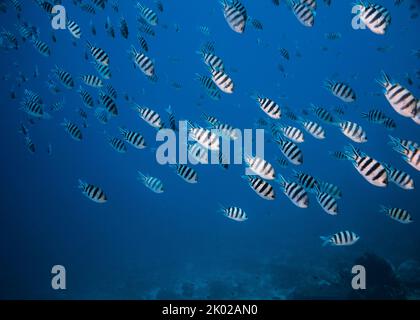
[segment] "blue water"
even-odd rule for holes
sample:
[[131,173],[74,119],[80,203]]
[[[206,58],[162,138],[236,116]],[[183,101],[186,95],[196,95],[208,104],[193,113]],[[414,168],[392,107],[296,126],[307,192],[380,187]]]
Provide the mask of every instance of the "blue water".
[[[329,8],[320,0],[313,29],[302,26],[283,2],[278,8],[269,1],[243,1],[249,15],[263,22],[264,28],[261,32],[248,25],[243,35],[233,32],[225,22],[219,1],[163,1],[164,11],[160,14],[155,37],[146,36],[159,79],[155,84],[134,68],[127,52],[132,44],[139,49],[134,1],[119,1],[120,13],[113,12],[109,5],[94,16],[82,11],[70,1],[63,1],[68,15],[81,26],[83,34],[76,47],[68,30],[54,31],[58,42],[52,43],[50,18],[32,1],[24,1],[21,19],[38,26],[42,40],[50,44],[52,55],[44,58],[27,42],[19,41],[19,50],[0,51],[1,75],[11,75],[8,80],[0,79],[2,116],[0,120],[1,139],[0,298],[75,299],[236,298],[271,299],[286,298],[298,288],[309,296],[317,296],[318,279],[330,281],[342,270],[349,270],[363,253],[372,252],[390,262],[396,268],[406,260],[420,261],[419,190],[405,191],[392,184],[385,188],[377,188],[366,182],[348,161],[335,161],[327,152],[341,149],[350,142],[336,127],[325,125],[327,138],[321,142],[305,133],[305,142],[300,146],[304,154],[304,165],[282,169],[274,163],[281,154],[276,144],[265,142],[265,159],[275,165],[278,174],[290,177],[294,168],[338,185],[342,191],[338,216],[326,215],[311,194],[309,209],[296,208],[274,183],[277,199],[270,202],[259,198],[242,178],[244,166],[232,166],[225,172],[218,166],[196,166],[200,182],[194,186],[181,180],[170,167],[158,164],[151,149],[159,145],[155,141],[156,131],[140,119],[122,95],[126,92],[137,104],[149,106],[166,118],[165,108],[171,105],[178,120],[187,119],[204,124],[200,117],[203,111],[239,128],[253,128],[258,117],[268,119],[248,94],[254,90],[269,96],[298,114],[312,103],[330,108],[344,104],[321,86],[326,77],[349,82],[357,94],[357,102],[346,105],[344,118],[361,124],[368,133],[368,142],[359,146],[364,152],[407,172],[418,182],[418,172],[410,166],[387,144],[389,132],[382,126],[369,123],[360,117],[361,112],[374,108],[381,109],[398,123],[393,136],[420,141],[419,129],[414,122],[397,114],[389,105],[375,80],[383,70],[420,97],[419,79],[414,76],[420,62],[410,51],[419,48],[420,19],[410,19],[409,5],[419,2],[407,0],[395,7],[392,0],[377,1],[391,10],[392,23],[386,35],[378,36],[369,31],[352,29],[351,1],[334,1]],[[107,51],[111,59],[112,78],[108,81],[118,92],[119,116],[104,127],[84,105],[76,91],[81,81],[77,78],[75,89],[69,90],[60,85],[61,93],[54,95],[44,86],[55,64],[74,75],[96,74],[95,68],[84,57],[86,39]],[[216,53],[222,57],[236,87],[233,95],[222,94],[221,101],[211,101],[194,78],[195,73],[208,74],[205,66],[196,52],[203,43],[210,40],[215,41]],[[39,93],[48,106],[64,97],[65,107],[52,115],[52,119],[26,124],[38,151],[29,153],[18,130],[20,122],[27,123],[27,115],[18,107],[25,88]],[[106,134],[118,136],[119,125],[140,131],[148,143],[148,149],[137,150],[129,146],[126,154],[118,154],[107,143]],[[321,235],[329,235],[342,230],[352,230],[362,237],[355,245],[347,247],[322,247]],[[87,111],[89,127],[83,130],[83,142],[73,141],[60,124],[64,118],[82,124],[76,111],[80,106]],[[106,204],[97,204],[85,197],[77,187],[80,178],[103,188],[109,199]],[[415,223],[402,225],[379,212],[380,205],[404,208],[411,213]],[[166,187],[163,194],[154,194],[137,180],[137,169],[161,179]],[[238,224],[217,212],[219,203],[243,207],[249,220]],[[55,265],[66,266],[67,290],[51,289],[51,268]],[[6,13],[0,13],[0,26],[16,34],[16,11],[10,7]],[[121,15],[127,20],[130,32],[128,40],[121,38],[118,27]],[[118,34],[112,40],[103,29],[108,15]],[[343,38],[333,41],[324,39],[327,32],[340,32]],[[18,87],[15,79],[20,71],[30,79]],[[212,35],[206,37],[196,29],[201,25],[209,26]],[[282,46],[292,54],[288,62],[277,51]],[[89,20],[97,27],[97,37],[90,33]],[[144,4],[157,11],[153,0],[144,0]],[[32,78],[35,64],[40,70],[39,78]],[[414,80],[414,86],[407,85],[406,72]],[[14,86],[18,99],[12,100],[9,93]],[[327,298],[343,298],[336,293],[327,293]],[[172,81],[182,84],[180,91],[172,87]],[[376,49],[387,46],[391,48],[383,54]],[[49,156],[45,150],[50,142],[53,154]],[[349,283],[343,283],[343,291],[352,290]],[[286,76],[278,70],[278,64],[284,65]],[[98,90],[86,88],[96,99]],[[293,124],[284,117],[280,122]]]

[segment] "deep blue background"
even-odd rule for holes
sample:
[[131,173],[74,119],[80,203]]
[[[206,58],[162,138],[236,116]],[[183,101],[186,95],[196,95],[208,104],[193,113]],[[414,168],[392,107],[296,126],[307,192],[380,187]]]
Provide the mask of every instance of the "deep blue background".
[[[21,43],[18,51],[1,51],[1,75],[12,75],[9,81],[0,80],[2,113],[0,127],[1,133],[0,298],[154,298],[156,291],[168,290],[167,297],[178,297],[173,293],[178,283],[189,280],[199,284],[212,279],[230,279],[242,273],[259,276],[258,264],[278,261],[291,266],[306,265],[325,270],[339,264],[350,268],[355,257],[366,251],[372,251],[397,264],[408,259],[420,259],[418,190],[405,191],[392,184],[385,189],[375,187],[367,183],[348,162],[334,161],[327,153],[331,150],[339,150],[350,141],[335,128],[326,126],[327,140],[318,141],[307,135],[302,148],[306,162],[298,169],[341,186],[344,197],[339,201],[340,213],[336,218],[325,214],[312,195],[310,209],[298,209],[278,189],[277,201],[269,202],[258,197],[241,178],[243,167],[238,165],[225,172],[216,166],[197,166],[200,182],[196,185],[185,184],[170,168],[158,165],[151,151],[129,148],[127,154],[118,154],[108,145],[104,131],[111,135],[118,135],[118,126],[123,125],[143,133],[150,147],[155,147],[155,131],[139,118],[122,97],[127,92],[139,104],[149,106],[165,116],[164,110],[170,103],[178,118],[198,121],[202,110],[240,128],[252,128],[255,120],[265,115],[249,97],[249,92],[256,91],[275,99],[298,113],[312,103],[329,107],[344,105],[321,86],[324,79],[333,77],[350,83],[357,93],[357,102],[347,105],[346,119],[358,122],[366,129],[369,141],[360,147],[369,155],[407,171],[418,182],[418,173],[402,160],[387,144],[387,131],[383,127],[368,123],[360,117],[360,112],[375,108],[382,109],[398,123],[393,135],[419,141],[419,129],[414,122],[396,114],[388,104],[374,80],[384,70],[406,86],[405,73],[409,73],[416,84],[408,88],[419,97],[419,80],[413,75],[420,64],[410,50],[419,48],[419,19],[410,19],[409,1],[396,8],[391,0],[377,2],[388,6],[392,15],[392,25],[384,37],[365,30],[352,30],[351,1],[334,1],[329,9],[319,0],[315,27],[304,28],[283,3],[277,8],[269,1],[244,1],[249,15],[263,21],[264,31],[257,31],[249,25],[243,36],[232,32],[225,21],[218,1],[202,0],[163,1],[165,9],[159,16],[160,24],[156,29],[157,37],[146,37],[159,79],[156,84],[148,81],[140,71],[134,69],[127,52],[133,43],[138,49],[134,1],[120,1],[120,13],[116,14],[109,8],[92,16],[64,0],[68,15],[80,24],[83,34],[76,48],[68,31],[56,31],[57,43],[51,41],[52,30],[48,17],[31,1],[24,1],[22,19],[38,26],[41,39],[51,45],[52,55],[48,59],[39,55],[29,42]],[[106,126],[101,125],[89,110],[89,128],[83,130],[83,143],[73,141],[60,125],[64,117],[80,123],[76,110],[83,105],[77,91],[62,88],[62,95],[52,95],[44,85],[55,64],[77,76],[96,72],[84,58],[86,39],[105,50],[110,54],[113,77],[109,82],[119,91],[120,115]],[[196,51],[205,40],[214,40],[217,54],[222,57],[236,85],[236,92],[216,102],[206,98],[197,106],[202,89],[194,79],[195,73],[206,74],[206,69]],[[36,154],[30,155],[17,128],[27,117],[18,107],[24,88],[39,92],[48,105],[65,97],[65,108],[46,120],[30,127],[30,134],[37,147]],[[354,230],[362,239],[354,246],[346,248],[322,247],[319,237],[345,229]],[[102,187],[110,198],[107,204],[100,206],[83,196],[77,186],[79,177]],[[415,223],[403,226],[378,212],[380,204],[404,208],[411,212]],[[67,269],[67,291],[59,294],[50,288],[51,266],[62,263]],[[249,220],[245,223],[230,221],[217,212],[218,203],[241,206],[248,212]],[[159,177],[165,184],[165,194],[153,194],[136,180],[137,170]],[[118,34],[114,41],[105,34],[104,25],[109,15],[117,32],[120,16],[126,17],[130,28],[129,40],[125,40]],[[12,9],[1,15],[1,27],[15,32],[16,15]],[[273,164],[280,151],[273,144],[267,144],[265,158]],[[264,290],[246,296],[237,288],[237,297],[271,298],[272,293]],[[20,70],[31,80],[18,89],[14,80]],[[342,38],[336,41],[325,40],[325,32],[341,32]],[[199,25],[207,25],[212,32],[208,38],[196,30]],[[278,52],[279,47],[287,48],[291,55],[290,61],[285,61]],[[15,86],[19,99],[11,101],[8,91]],[[99,34],[93,37],[88,26],[91,19]],[[35,64],[40,68],[40,78],[32,79]],[[277,168],[278,174],[291,175],[291,164],[287,170]],[[287,78],[277,70],[279,62],[286,68]],[[259,279],[250,278],[246,284],[257,287]],[[380,53],[376,47],[392,46],[388,52]],[[46,149],[49,142],[53,147],[53,155],[48,157]],[[183,85],[180,91],[171,87],[172,81]],[[152,0],[144,0],[145,5],[155,8]],[[96,97],[96,89],[87,88]],[[259,37],[265,45],[257,45]],[[180,25],[177,33],[174,24]]]

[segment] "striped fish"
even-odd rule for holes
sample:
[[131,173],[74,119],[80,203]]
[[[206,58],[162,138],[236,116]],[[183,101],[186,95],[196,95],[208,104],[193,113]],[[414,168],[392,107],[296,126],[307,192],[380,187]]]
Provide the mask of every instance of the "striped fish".
[[172,166],[176,171],[177,175],[187,182],[187,183],[194,184],[198,182],[198,173],[192,168],[186,165],[182,164],[178,164],[176,165],[172,165]]
[[241,34],[245,31],[246,23],[248,18],[246,9],[240,1],[236,0],[223,0],[223,10],[225,19],[231,29],[237,33]]
[[341,199],[342,195],[342,193],[339,187],[331,183],[323,181],[318,181],[319,190],[322,192],[327,193],[337,199]]
[[48,118],[48,116],[44,110],[44,106],[41,104],[34,101],[27,100],[29,101],[23,101],[22,100],[20,109],[25,112],[30,116],[37,118]]
[[102,107],[97,107],[94,114],[97,120],[102,124],[107,124],[109,120],[109,113]]
[[295,165],[299,165],[303,164],[303,156],[302,152],[296,144],[288,140],[280,138],[279,137],[276,141],[278,144],[283,154],[289,162]]
[[312,8],[303,3],[300,2],[296,0],[287,0],[287,1],[289,5],[292,9],[293,13],[300,23],[306,27],[313,27],[315,20],[315,13]]
[[29,136],[26,136],[25,139],[25,144],[30,153],[32,153],[32,154],[36,152],[36,147],[32,140]]
[[100,92],[99,95],[100,99],[102,104],[110,115],[114,116],[114,117],[118,115],[118,108],[116,103],[113,98],[103,92]]
[[242,209],[238,207],[233,206],[231,207],[225,207],[221,205],[219,211],[225,215],[228,218],[238,222],[242,222],[247,220],[248,218],[246,212]]
[[94,100],[90,93],[85,90],[80,86],[78,91],[77,91],[82,99],[83,102],[85,106],[89,108],[93,108],[94,106]]
[[296,143],[303,143],[304,141],[304,136],[303,132],[299,129],[295,127],[291,126],[279,125],[281,131],[284,136],[290,140]]
[[335,121],[333,116],[329,111],[322,107],[316,106],[313,104],[311,104],[311,109],[310,109],[318,118],[324,122],[329,124],[333,124]]
[[155,177],[153,177],[149,175],[144,175],[142,172],[138,171],[138,180],[142,182],[145,186],[155,193],[163,193],[164,191],[164,189],[162,181]]
[[388,176],[386,171],[384,167],[381,163],[365,154],[351,145],[345,149],[345,151],[348,158],[352,163],[359,173],[370,183],[375,186],[380,187],[386,187],[388,184]]
[[219,138],[216,134],[209,130],[204,128],[198,127],[194,127],[189,129],[189,137],[204,147],[210,150],[219,150],[220,146],[220,142]]
[[401,188],[406,190],[410,190],[414,189],[414,181],[412,177],[407,173],[401,170],[399,170],[388,164],[384,163],[383,163],[388,175],[389,181],[394,183]]
[[380,110],[376,109],[372,109],[367,112],[363,112],[361,115],[361,117],[365,119],[371,123],[382,124],[387,118],[387,116]]
[[247,180],[250,187],[262,198],[266,200],[274,200],[275,198],[275,191],[273,187],[267,182],[257,176],[251,176],[245,175],[247,176],[242,176],[243,179]]
[[79,189],[81,189],[83,194],[88,198],[93,201],[97,203],[103,204],[104,203],[108,200],[106,195],[102,189],[101,188],[91,184],[79,179]]
[[386,117],[386,118],[383,123],[383,124],[387,130],[391,131],[395,129],[397,127],[396,123],[392,118],[388,117]]
[[148,57],[145,54],[137,52],[135,48],[133,47],[132,46],[131,52],[133,60],[135,64],[146,76],[151,77],[155,75],[155,69],[153,61]]
[[135,104],[134,108],[138,113],[140,117],[141,118],[151,126],[157,129],[159,129],[163,128],[163,123],[159,114],[155,111],[151,109],[146,107],[142,107],[136,104]]
[[212,70],[212,80],[217,87],[223,92],[228,94],[232,94],[234,91],[234,85],[233,81],[224,71]]
[[165,110],[168,115],[169,121],[169,128],[174,131],[178,131],[177,121],[176,120],[175,115],[172,109],[171,105],[169,105]]
[[257,175],[264,179],[269,180],[274,180],[275,178],[275,172],[274,168],[270,163],[263,159],[258,157],[252,157],[248,155],[247,154],[244,158],[245,162],[251,171],[252,171]]
[[381,35],[385,34],[388,28],[391,23],[391,17],[390,13],[386,8],[381,5],[370,3],[366,4],[361,0],[356,2],[359,7],[360,11],[360,19],[373,33]]
[[108,66],[110,61],[109,56],[104,50],[98,47],[93,46],[88,40],[87,42],[87,47],[95,61],[100,64],[103,65]]
[[141,18],[147,23],[152,26],[156,26],[158,23],[158,17],[156,13],[151,9],[142,5],[143,4],[137,3],[137,8],[140,12]]
[[198,143],[191,143],[193,144],[188,144],[188,156],[193,158],[191,160],[189,157],[189,161],[194,164],[197,163],[204,164],[208,164],[209,162],[209,153],[208,149],[207,149]]
[[107,84],[106,89],[105,87],[106,92],[111,98],[116,99],[117,99],[118,95],[117,91],[115,89],[111,84]]
[[334,158],[337,160],[348,160],[347,156],[344,152],[340,151],[330,151],[329,154]]
[[232,140],[234,141],[238,139],[241,135],[241,133],[239,129],[235,128],[229,124],[218,122],[212,128],[212,130],[215,130],[218,135],[223,138],[228,140]]
[[81,79],[85,84],[94,88],[102,88],[104,85],[103,80],[98,77],[94,75],[85,75],[81,76]]
[[280,119],[281,117],[281,109],[279,105],[273,100],[266,97],[262,97],[258,95],[252,95],[252,98],[256,100],[258,103],[260,107],[270,118],[275,119]]
[[286,196],[290,199],[293,204],[300,208],[308,208],[309,204],[309,197],[304,187],[298,183],[293,182],[289,182],[281,175],[279,175],[279,179],[275,181],[279,183],[282,190]]
[[202,58],[204,63],[213,70],[223,71],[224,69],[224,63],[222,59],[214,53],[214,46],[213,42],[209,42],[211,43],[206,43],[202,46],[201,50],[197,52]]
[[67,28],[73,37],[77,39],[81,39],[80,38],[82,34],[80,26],[74,21],[72,20],[67,19],[67,24],[66,22]]
[[368,141],[366,132],[365,132],[361,126],[356,123],[349,121],[341,121],[336,124],[341,128],[341,132],[347,137],[353,141],[357,143],[364,143]]
[[317,201],[322,208],[325,212],[331,215],[337,215],[338,213],[338,204],[336,198],[329,194],[330,193],[322,192],[318,187],[317,189],[317,193],[316,195]]
[[317,8],[317,4],[316,0],[300,0],[301,3],[304,4],[309,7],[313,10],[315,11]]
[[316,178],[306,173],[301,172],[296,170],[293,170],[294,174],[293,176],[298,180],[299,184],[303,186],[307,191],[312,191],[319,187],[319,184]]
[[280,48],[279,51],[281,56],[287,60],[291,59],[290,58],[290,55],[287,49],[283,48]]
[[389,217],[392,219],[397,221],[403,224],[408,224],[413,222],[413,220],[411,216],[407,210],[399,208],[389,208],[382,205],[381,206],[380,212],[384,213]]
[[127,128],[120,127],[119,130],[125,141],[137,149],[143,149],[147,147],[144,137],[139,133],[138,132],[126,129]]
[[79,141],[83,140],[83,136],[81,131],[79,127],[75,124],[71,122],[66,119],[65,118],[63,123],[61,123],[61,124],[74,140]]
[[52,70],[53,74],[55,74],[57,78],[66,88],[71,89],[74,87],[74,80],[72,76],[66,71],[65,71],[57,66],[54,66],[56,67]]
[[115,137],[109,137],[108,140],[109,145],[116,151],[120,153],[125,153],[127,152],[127,148],[123,140],[120,139]]
[[107,2],[107,0],[92,0],[93,4],[99,8],[102,9],[104,9]]
[[321,140],[326,138],[325,131],[323,127],[319,124],[313,121],[305,120],[298,120],[299,123],[301,123],[305,130],[315,138]]
[[137,39],[141,48],[146,52],[150,51],[149,50],[149,47],[147,42],[145,38],[139,34],[138,36],[137,34]]
[[416,108],[417,100],[411,92],[398,83],[393,82],[388,75],[384,72],[382,72],[382,78],[376,80],[384,89],[384,94],[387,100],[394,110],[401,115],[405,117],[411,117],[415,116],[416,112]]
[[34,47],[39,53],[45,57],[49,57],[51,53],[50,47],[44,42],[40,40],[33,38],[32,41],[32,43]]
[[404,161],[405,161],[416,170],[420,171],[420,148],[416,145],[418,144],[409,144],[405,145],[401,142],[392,141],[392,145],[394,150],[400,154],[401,154]]
[[399,145],[400,143],[403,147],[410,148],[408,147],[420,148],[420,144],[417,143],[413,141],[404,139],[397,138],[390,135],[389,136],[390,140],[389,144],[392,146]]
[[330,236],[323,236],[319,237],[324,241],[323,246],[329,245],[338,246],[347,246],[355,244],[360,238],[360,237],[353,232],[349,231],[345,230],[347,231],[342,231]]
[[324,83],[324,87],[328,90],[335,96],[343,101],[348,103],[353,102],[356,100],[356,94],[354,90],[347,84],[342,82],[338,82],[331,80],[327,79]]
[[112,77],[112,73],[110,67],[106,65],[101,64],[96,62],[92,62],[94,65],[96,70],[102,78],[107,80],[111,78]]
[[216,100],[216,101],[221,99],[221,93],[220,91],[211,78],[207,77],[208,76],[203,76],[199,74],[196,74],[196,78],[195,78],[202,86],[205,90],[208,96],[214,100]]

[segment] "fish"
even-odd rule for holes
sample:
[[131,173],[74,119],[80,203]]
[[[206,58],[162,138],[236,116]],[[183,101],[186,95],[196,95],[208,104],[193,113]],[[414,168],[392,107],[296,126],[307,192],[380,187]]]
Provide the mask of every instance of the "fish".
[[139,3],[138,2],[136,6],[139,11],[141,17],[143,21],[144,21],[151,26],[157,26],[159,21],[157,14],[151,9]]
[[155,69],[153,61],[143,53],[139,53],[132,45],[131,52],[133,60],[133,61],[138,68],[147,76],[152,77],[155,73]]
[[182,178],[185,182],[192,184],[198,183],[198,174],[196,170],[191,167],[188,166],[183,164],[178,164],[176,165],[171,165],[175,170],[178,176]]
[[380,79],[376,79],[376,82],[380,84],[384,89],[384,94],[387,100],[393,109],[398,113],[403,116],[412,118],[416,115],[416,111],[417,100],[411,92],[407,89],[398,83],[392,81],[390,77],[382,70],[382,76]]
[[308,208],[309,206],[309,197],[304,187],[298,183],[294,182],[290,182],[285,179],[282,175],[279,175],[278,179],[275,181],[279,183],[279,184],[283,192],[290,200],[294,205],[300,208]]
[[234,91],[234,85],[233,81],[228,74],[223,71],[213,69],[211,73],[212,73],[212,79],[215,85],[223,92],[227,94],[232,94]]
[[104,191],[99,187],[88,183],[80,179],[79,180],[79,189],[81,189],[83,194],[89,199],[97,203],[102,204],[107,203],[108,199]]
[[61,122],[61,124],[74,140],[79,141],[83,140],[83,136],[82,132],[78,126],[72,122],[71,122],[66,119],[65,118],[62,124]]
[[316,189],[316,195],[317,201],[323,210],[330,215],[337,215],[339,212],[337,200],[337,198],[326,192],[321,191],[321,190],[318,186],[314,189]]
[[123,127],[119,127],[119,130],[125,141],[132,146],[137,149],[143,149],[147,147],[147,145],[145,141],[145,139],[139,132],[133,131]]
[[229,207],[225,207],[222,205],[220,205],[219,210],[222,214],[228,218],[238,222],[243,222],[247,220],[248,220],[247,214],[246,213],[242,208],[234,206]]
[[256,94],[254,94],[250,97],[255,100],[256,100],[262,111],[264,111],[270,118],[275,119],[280,119],[282,114],[280,106],[273,100],[269,98],[265,97],[260,96],[262,95]]
[[159,114],[155,111],[149,108],[140,106],[141,105],[135,104],[134,105],[133,109],[138,112],[138,115],[147,123],[154,128],[159,130],[163,128],[163,122]]
[[225,19],[231,29],[236,33],[241,34],[245,32],[246,25],[248,18],[247,11],[244,5],[240,1],[236,0],[223,0],[222,3],[223,7],[223,11]]
[[266,160],[259,157],[253,157],[249,155],[245,155],[244,160],[247,165],[251,171],[262,178],[266,180],[274,180],[276,177],[274,167],[267,161]]
[[303,154],[302,152],[296,144],[286,139],[279,137],[274,141],[278,144],[281,151],[287,160],[291,163],[295,165],[299,165],[303,164]]
[[379,4],[369,3],[369,2],[365,4],[365,1],[359,0],[355,3],[359,6],[360,14],[360,19],[368,28],[370,30],[374,33],[380,35],[384,35],[387,31],[391,23],[391,15],[389,11],[383,6]]
[[389,136],[391,140],[391,145],[394,151],[395,151],[401,155],[404,161],[408,163],[411,166],[418,171],[420,171],[420,149],[418,144],[416,143],[411,143],[411,141],[408,143],[400,139],[393,138],[392,136]]
[[98,64],[102,65],[109,66],[110,62],[110,59],[108,54],[102,49],[98,47],[93,46],[88,40],[86,44],[86,45],[91,55]]
[[413,190],[414,188],[414,181],[412,177],[407,173],[392,166],[386,163],[382,163],[386,170],[389,178],[389,181],[392,182],[401,188],[405,190]]
[[378,187],[387,187],[388,183],[388,176],[386,170],[382,164],[378,161],[362,152],[361,150],[355,148],[350,144],[345,150],[346,155],[363,178],[371,184]]
[[335,123],[335,125],[339,126],[343,134],[354,142],[359,143],[366,143],[368,140],[367,135],[363,128],[358,124],[354,122],[348,121],[340,121]]
[[330,236],[322,236],[320,237],[323,242],[323,246],[331,245],[334,246],[347,246],[354,245],[360,238],[358,235],[353,232],[347,230],[345,231],[341,231],[337,233]]
[[261,178],[257,176],[247,175],[245,175],[241,177],[246,180],[251,188],[263,199],[271,201],[275,199],[275,191],[273,187],[267,182],[265,181]]
[[390,218],[403,224],[408,224],[413,222],[413,220],[410,214],[407,210],[399,208],[391,208],[381,205],[380,210],[380,212],[384,213]]
[[127,148],[123,140],[120,139],[115,137],[108,137],[107,140],[108,140],[108,144],[116,151],[119,153],[125,153],[127,152]]
[[163,184],[161,180],[155,177],[151,177],[153,176],[143,174],[141,171],[138,171],[138,180],[141,182],[149,189],[153,192],[159,194],[164,192],[164,188]]
[[315,13],[313,9],[301,1],[299,0],[285,0],[288,5],[292,10],[295,16],[302,25],[306,27],[313,27],[315,22]]
[[350,103],[356,101],[356,94],[354,90],[347,84],[343,82],[338,82],[328,79],[326,80],[325,80],[323,85],[325,89],[329,90],[332,94],[344,102]]

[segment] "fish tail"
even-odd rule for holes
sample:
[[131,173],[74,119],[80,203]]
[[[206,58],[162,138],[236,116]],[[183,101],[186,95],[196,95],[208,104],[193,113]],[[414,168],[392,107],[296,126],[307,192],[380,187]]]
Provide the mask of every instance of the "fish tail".
[[140,171],[139,170],[137,171],[138,175],[138,180],[139,180],[143,182],[145,181],[146,177],[146,175],[145,175]]
[[389,208],[383,205],[380,205],[380,212],[384,213],[388,213]]
[[334,84],[332,80],[328,79],[326,79],[325,81],[324,79],[323,86],[324,88],[328,90],[332,90],[331,89],[333,85]]
[[320,238],[323,242],[322,246],[324,247],[330,244],[332,242],[330,241],[331,237],[329,236],[320,236]]
[[81,179],[78,179],[78,184],[79,182],[78,188],[84,190],[87,183]]
[[390,83],[390,78],[382,69],[381,74],[381,78],[379,78],[374,80],[384,88],[386,88]]

